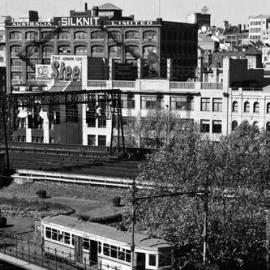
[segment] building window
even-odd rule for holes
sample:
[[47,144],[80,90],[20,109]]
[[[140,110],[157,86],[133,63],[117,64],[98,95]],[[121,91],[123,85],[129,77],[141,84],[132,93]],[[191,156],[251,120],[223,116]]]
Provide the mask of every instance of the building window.
[[71,39],[70,34],[70,32],[64,31],[63,31],[59,33],[58,38],[60,40],[70,40]]
[[222,131],[222,124],[221,120],[213,120],[212,125],[212,132],[215,133],[221,133]]
[[126,46],[125,49],[126,54],[126,58],[133,58],[135,59],[141,56],[139,54],[139,50],[138,46]]
[[200,123],[200,132],[203,133],[209,133],[210,131],[210,120],[201,120]]
[[234,101],[232,105],[232,112],[238,112],[238,102],[236,101]]
[[106,146],[106,136],[104,135],[98,135],[98,146]]
[[270,102],[268,102],[267,105],[267,111],[265,112],[270,113]]
[[143,57],[144,59],[148,59],[148,55],[151,53],[152,54],[156,54],[157,52],[157,48],[154,46],[145,46],[143,49]]
[[123,41],[122,40],[122,34],[120,32],[116,31],[111,31],[113,32],[109,32],[109,39],[119,42]]
[[96,135],[88,135],[88,145],[91,146],[96,146]]
[[201,98],[201,111],[210,111],[210,98]]
[[70,54],[71,52],[71,50],[69,46],[59,46],[58,49],[58,54],[61,54],[59,55],[64,54]]
[[222,112],[222,98],[213,98],[213,111],[216,112]]
[[244,111],[245,113],[249,113],[250,111],[250,104],[247,100],[244,104]]
[[75,55],[87,55],[87,47],[85,46],[76,46],[75,49]]
[[259,113],[259,102],[255,102],[253,105],[253,113]]
[[232,122],[232,131],[233,131],[237,128],[238,124],[239,123],[235,120],[233,121]]
[[190,111],[194,109],[194,107],[193,98],[188,96],[183,96],[185,97],[171,97],[171,109],[174,110],[183,110]]
[[105,37],[104,32],[98,31],[94,31],[96,32],[92,32],[91,35],[91,39],[96,40],[103,40]]
[[86,112],[86,122],[89,128],[90,127],[95,127],[96,125],[96,111],[95,107],[91,106]]
[[266,131],[270,132],[270,122],[267,122],[266,125]]
[[157,41],[157,32],[155,31],[145,31],[143,34],[143,40],[145,41],[149,41],[149,42],[153,41]]
[[17,31],[13,32],[11,32],[10,35],[10,39],[18,39],[22,40],[22,33]]
[[87,39],[87,33],[85,32],[75,32],[74,35],[74,39]]
[[137,31],[129,31],[125,33],[125,39],[130,40],[135,40],[139,39],[139,32]]
[[37,37],[37,33],[33,31],[29,32],[28,31],[25,35],[25,38],[28,40],[33,40]]
[[156,255],[154,254],[149,254],[149,265],[152,266],[156,266]]
[[43,58],[50,58],[50,56],[54,54],[54,47],[52,46],[47,46],[43,47]]
[[17,54],[21,51],[22,47],[20,46],[12,46],[11,49],[11,56],[14,57],[14,56],[17,57]]
[[120,57],[121,55],[121,47],[119,46],[111,46],[109,49],[109,57]]
[[144,109],[156,109],[157,105],[157,100],[156,96],[141,96],[141,108]]
[[102,116],[99,116],[98,119],[98,127],[101,128],[106,128],[106,117]]
[[91,49],[91,53],[92,57],[98,57],[103,56],[104,52],[104,47],[102,46],[93,46]]
[[134,109],[135,107],[135,102],[134,95],[132,94],[122,94],[121,96],[121,100],[122,108]]

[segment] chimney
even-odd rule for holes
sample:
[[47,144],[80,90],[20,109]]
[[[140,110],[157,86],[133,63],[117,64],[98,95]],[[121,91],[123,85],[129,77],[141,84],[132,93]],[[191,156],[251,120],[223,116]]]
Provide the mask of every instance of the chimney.
[[88,9],[88,5],[89,4],[85,3],[85,11],[89,10]]
[[224,28],[227,29],[229,24],[227,20],[224,20]]
[[98,10],[99,10],[98,6],[94,6],[92,9],[93,11],[93,17],[98,17]]
[[238,33],[241,33],[242,31],[241,26],[242,28],[241,24],[238,24]]

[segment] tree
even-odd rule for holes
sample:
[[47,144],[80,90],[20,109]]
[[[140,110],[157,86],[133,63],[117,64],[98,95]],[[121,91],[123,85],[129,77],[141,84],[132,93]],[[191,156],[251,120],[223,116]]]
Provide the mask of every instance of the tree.
[[[265,218],[261,203],[263,196],[263,190],[268,186],[269,172],[270,136],[268,132],[260,131],[244,122],[237,130],[230,135],[221,139],[220,144],[206,139],[202,139],[196,126],[186,126],[184,130],[178,129],[170,139],[170,142],[148,157],[148,161],[142,166],[138,181],[151,181],[155,183],[155,189],[143,192],[147,194],[177,191],[190,191],[204,188],[210,191],[209,201],[208,260],[210,264],[216,264],[222,269],[263,269],[265,254]],[[148,232],[152,235],[162,237],[174,243],[180,250],[181,256],[185,257],[186,261],[200,262],[202,258],[203,200],[198,197],[191,198],[187,197],[167,198],[142,203],[137,214],[137,229]],[[127,213],[127,223],[129,214]]]

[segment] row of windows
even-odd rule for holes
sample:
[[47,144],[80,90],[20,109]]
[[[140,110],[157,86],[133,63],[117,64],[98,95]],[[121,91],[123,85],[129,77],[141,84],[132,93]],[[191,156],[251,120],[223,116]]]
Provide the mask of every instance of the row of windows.
[[[103,250],[102,247],[102,243],[98,241],[98,254],[102,253],[102,249],[104,255],[128,262],[131,262],[131,251],[117,246],[111,245],[104,243],[103,246]],[[48,227],[46,227],[45,232],[46,238],[49,239],[70,245],[75,246],[75,241],[76,235],[68,233],[69,232],[60,232],[59,230]],[[83,249],[89,251],[90,249],[90,239],[86,238],[83,238],[82,245]]]
[[[132,57],[139,54],[139,47],[134,45],[130,45],[125,48],[126,53],[126,57]],[[92,56],[99,56],[104,54],[105,50],[104,46],[98,45],[91,47],[91,52]],[[87,55],[88,51],[87,46],[81,45],[77,46],[76,45],[73,52],[77,55]],[[110,46],[109,49],[109,54],[112,56],[120,57],[121,55],[121,47],[119,46]],[[157,48],[154,46],[144,46],[143,49],[143,58],[147,58],[150,52],[157,53]],[[71,47],[67,45],[62,45],[58,47],[58,54],[70,54],[71,52]],[[54,54],[54,47],[52,46],[47,46],[43,48],[43,55],[44,57],[48,57],[53,54]],[[27,48],[27,54],[31,57],[38,57],[38,50],[37,48],[33,49],[33,46]],[[21,51],[22,47],[20,46],[12,46],[11,49],[11,56],[15,56]]]
[[[232,120],[232,131],[236,129],[238,127],[238,123],[235,119],[233,122]],[[265,127],[266,131],[270,132],[270,122],[267,122]],[[258,126],[258,122],[256,121],[254,121],[252,125],[254,126]]]
[[[213,98],[212,102],[212,111],[217,112],[222,112],[222,98]],[[201,111],[209,111],[211,110],[210,107],[210,98],[201,98]]]
[[[212,123],[212,133],[214,133],[218,134],[222,133],[222,121],[220,120],[213,120]],[[210,131],[210,120],[201,120],[200,123],[200,132],[203,133],[209,133]]]
[[[252,112],[255,113],[259,113],[260,111],[260,106],[259,102],[255,102],[253,103]],[[246,101],[245,103],[244,101],[244,112],[246,113],[250,113],[251,111],[251,107],[250,102]],[[234,101],[232,104],[232,112],[239,112],[239,105],[237,101]],[[270,113],[270,102],[268,102],[266,108],[266,113]]]
[[[94,40],[102,40],[106,37],[106,33],[101,31],[99,31],[91,32],[90,37],[89,34],[88,33],[83,31],[79,31],[74,33],[74,39],[88,39],[89,37]],[[143,40],[148,41],[157,41],[157,32],[155,31],[149,30],[143,32]],[[139,31],[135,31],[131,30],[133,31],[129,31],[124,34],[126,40],[138,40],[140,35]],[[57,38],[61,40],[70,40],[72,36],[70,32],[66,31],[63,31],[59,33]],[[113,32],[109,32],[109,38],[114,40],[117,39],[117,40],[122,39],[122,33],[117,31],[111,31]],[[10,32],[9,37],[11,39],[22,39],[23,37],[23,33],[16,31],[12,32]],[[33,31],[25,33],[25,39],[32,39],[30,40],[37,38],[37,32]],[[51,34],[53,32],[46,31],[48,32],[42,32],[42,38],[48,38]]]

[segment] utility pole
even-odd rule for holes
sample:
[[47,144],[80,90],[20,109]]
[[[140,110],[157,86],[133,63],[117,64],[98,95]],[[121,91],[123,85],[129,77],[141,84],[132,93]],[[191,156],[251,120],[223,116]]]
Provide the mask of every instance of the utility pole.
[[204,190],[181,192],[163,193],[165,194],[152,195],[146,196],[136,197],[136,190],[137,192],[135,179],[133,179],[131,191],[132,193],[131,204],[132,202],[132,228],[131,251],[131,270],[135,270],[135,233],[136,215],[136,211],[138,206],[144,201],[153,199],[158,198],[167,197],[184,196],[182,195],[193,196],[198,196],[203,195],[204,206],[203,233],[203,265],[205,266],[207,262],[207,252],[208,224],[208,190]]
[[2,113],[2,117],[4,133],[5,148],[6,154],[6,163],[8,164],[6,164],[8,172],[10,171],[10,162],[9,157],[8,142],[7,129],[6,124],[6,120],[5,116],[6,112],[5,107],[5,102],[4,95],[0,97]]

